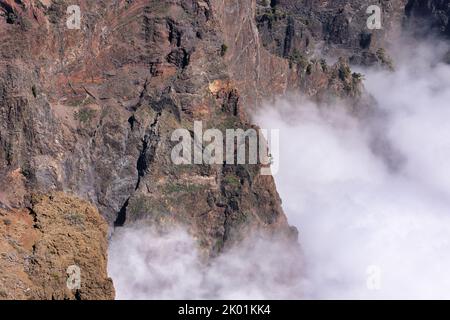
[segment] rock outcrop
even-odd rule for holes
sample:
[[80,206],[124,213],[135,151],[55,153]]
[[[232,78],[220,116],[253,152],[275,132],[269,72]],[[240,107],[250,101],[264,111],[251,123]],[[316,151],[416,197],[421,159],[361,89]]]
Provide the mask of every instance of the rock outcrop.
[[[32,197],[32,208],[18,209],[8,211],[0,209],[0,299],[69,299],[73,300],[102,299],[114,299],[114,291],[112,280],[108,278],[106,269],[107,259],[107,237],[108,225],[95,208],[86,202],[60,193],[54,193],[48,196],[38,195]],[[73,268],[79,268],[79,287],[76,278],[78,270]]]

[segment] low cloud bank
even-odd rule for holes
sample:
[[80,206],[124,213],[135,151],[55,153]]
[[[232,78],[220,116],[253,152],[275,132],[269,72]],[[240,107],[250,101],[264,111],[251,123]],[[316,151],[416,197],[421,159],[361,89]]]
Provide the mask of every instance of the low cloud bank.
[[[450,167],[450,66],[441,62],[449,48],[443,43],[420,44],[404,42],[395,49],[397,69],[394,73],[364,70],[366,87],[378,103],[377,108],[384,117],[357,121],[340,106],[318,107],[308,102],[285,100],[267,106],[256,118],[256,122],[264,128],[279,128],[281,133],[280,173],[275,177],[290,222],[299,228],[306,261],[304,295],[310,298],[450,298]],[[383,141],[375,146],[374,141]]]
[[291,299],[300,298],[301,283],[299,261],[300,253],[291,247],[287,248],[285,243],[271,241],[255,236],[207,264],[203,263],[194,240],[187,232],[181,229],[175,229],[164,233],[158,232],[148,226],[122,228],[114,234],[110,247],[109,262],[109,274],[113,278],[118,299]]

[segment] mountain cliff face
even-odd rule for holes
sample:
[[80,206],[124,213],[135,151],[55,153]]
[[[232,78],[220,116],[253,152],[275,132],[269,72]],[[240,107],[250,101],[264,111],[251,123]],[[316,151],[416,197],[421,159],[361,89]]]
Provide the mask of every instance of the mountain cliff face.
[[[300,91],[319,101],[338,98],[351,101],[356,110],[367,107],[361,76],[350,71],[349,63],[393,67],[383,48],[400,28],[404,17],[406,1],[379,1],[385,13],[385,29],[373,32],[365,29],[367,4],[363,1],[331,1],[180,0],[162,1],[156,0],[76,1],[54,0],[0,0],[0,185],[0,205],[3,215],[11,216],[26,228],[31,228],[26,208],[34,208],[34,194],[51,194],[56,191],[74,195],[87,201],[97,208],[110,226],[119,227],[137,222],[143,222],[163,227],[181,224],[190,230],[207,256],[214,256],[241,239],[251,230],[260,230],[291,241],[297,239],[297,231],[289,226],[272,177],[260,175],[261,165],[174,165],[169,157],[174,143],[170,140],[173,130],[180,128],[193,129],[194,120],[202,120],[204,128],[253,128],[248,114],[264,100],[293,91]],[[31,295],[7,291],[5,297],[60,298],[68,297],[64,291],[51,291],[56,287],[30,277],[31,271],[22,280],[37,289]],[[45,199],[46,206],[55,207],[56,221],[44,220],[38,237],[47,237],[47,230],[70,226],[60,217],[70,213],[69,207]],[[90,273],[93,289],[80,298],[113,298],[111,283]],[[80,30],[68,30],[66,7],[80,5],[82,17]],[[99,261],[104,276],[105,236],[103,227],[99,237],[101,246],[85,257]],[[336,63],[313,56],[319,51],[328,56],[341,57]],[[64,263],[60,256],[50,256],[60,270]],[[18,264],[8,272],[28,273]],[[73,254],[78,255],[91,241],[86,240]],[[98,223],[85,225],[87,233],[98,227]],[[433,13],[445,11],[432,5],[426,9]],[[408,8],[415,12],[421,8],[410,1]],[[40,268],[55,270],[52,265],[40,264]],[[31,247],[23,244],[27,255]],[[98,293],[98,288],[104,288],[103,296]],[[1,230],[8,235],[10,227]]]
[[[6,179],[12,170],[18,170],[23,177],[19,193],[3,192],[3,207],[25,206],[29,202],[28,195],[36,191],[45,192],[60,190],[78,195],[96,205],[111,225],[120,226],[140,220],[164,224],[180,223],[187,224],[205,248],[212,254],[221,250],[234,233],[239,236],[240,229],[252,226],[288,234],[292,233],[283,214],[272,177],[259,176],[258,166],[175,166],[171,161],[171,133],[178,128],[192,128],[194,120],[203,120],[204,127],[251,128],[245,117],[245,105],[226,66],[226,41],[220,32],[221,24],[214,16],[215,4],[201,1],[81,1],[82,30],[69,30],[66,26],[66,8],[69,3],[64,1],[23,1],[15,2],[1,1],[5,12],[2,23],[1,74],[1,160],[2,176]],[[245,13],[248,19],[252,18],[251,10]]]

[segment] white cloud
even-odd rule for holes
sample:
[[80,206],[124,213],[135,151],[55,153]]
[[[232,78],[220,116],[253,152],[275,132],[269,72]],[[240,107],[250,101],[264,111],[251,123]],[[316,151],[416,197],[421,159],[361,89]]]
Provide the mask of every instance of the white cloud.
[[114,281],[118,299],[289,299],[300,298],[300,267],[298,263],[301,259],[299,250],[280,242],[269,241],[256,236],[251,237],[238,247],[233,248],[207,264],[203,262],[194,240],[182,228],[161,233],[148,226],[122,228],[114,234],[110,247],[108,272]]
[[[404,42],[398,56],[399,67],[395,73],[366,71],[367,89],[377,99],[379,109],[387,114],[380,127],[380,119],[363,119],[358,122],[346,113],[341,106],[317,107],[308,103],[281,101],[264,109],[255,119],[264,128],[280,128],[282,136],[280,170],[276,177],[277,185],[290,221],[299,228],[307,266],[304,273],[310,286],[305,288],[306,298],[450,298],[450,275],[446,274],[450,267],[450,161],[450,103],[450,66],[438,62],[447,48],[441,44],[411,44]],[[381,269],[381,291],[372,291],[367,288],[367,268],[374,265]],[[373,142],[376,137],[389,142],[389,147],[374,152]],[[398,159],[395,170],[389,170],[388,158]]]

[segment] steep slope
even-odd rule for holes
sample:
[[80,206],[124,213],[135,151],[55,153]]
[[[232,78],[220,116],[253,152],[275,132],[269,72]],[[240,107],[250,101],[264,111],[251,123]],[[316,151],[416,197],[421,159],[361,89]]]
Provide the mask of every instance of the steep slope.
[[[259,165],[211,165],[177,166],[171,162],[171,133],[178,128],[192,129],[195,120],[202,120],[204,128],[252,128],[246,117],[247,97],[251,89],[240,88],[240,82],[229,69],[236,70],[225,57],[245,49],[237,47],[226,53],[227,39],[222,32],[222,26],[213,1],[79,1],[82,17],[81,30],[71,30],[66,27],[68,1],[2,1],[1,37],[2,43],[0,69],[0,146],[1,178],[6,179],[13,170],[21,174],[20,192],[1,191],[3,207],[25,206],[29,201],[29,194],[36,191],[45,192],[60,190],[73,193],[95,204],[111,225],[119,226],[141,220],[154,224],[168,225],[180,223],[188,227],[207,251],[214,254],[246,233],[247,229],[262,229],[277,234],[295,238],[296,232],[288,226],[272,177],[259,175]],[[245,11],[247,18],[254,27],[251,11]],[[251,70],[254,64],[244,61]],[[254,6],[251,0],[246,5]]]

